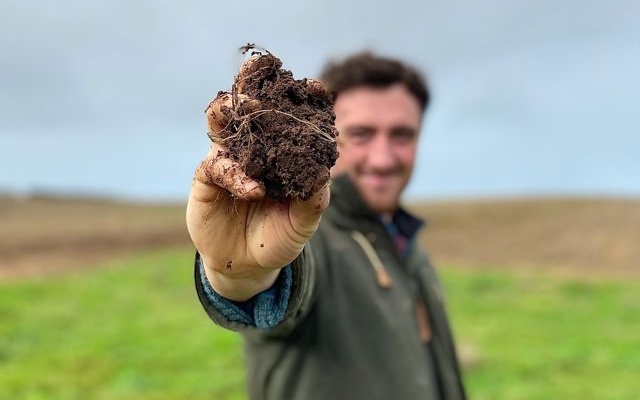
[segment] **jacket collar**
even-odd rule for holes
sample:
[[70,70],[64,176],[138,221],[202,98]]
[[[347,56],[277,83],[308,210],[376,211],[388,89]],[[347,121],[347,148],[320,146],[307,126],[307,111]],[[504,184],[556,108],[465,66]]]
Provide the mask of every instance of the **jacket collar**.
[[[345,175],[341,175],[332,179],[331,184],[331,205],[325,214],[326,218],[342,228],[361,230],[362,226],[363,220],[378,224],[382,222],[378,215],[370,209],[351,180]],[[397,226],[399,231],[405,236],[409,238],[413,237],[424,224],[423,221],[407,212],[404,208],[400,207],[394,214],[393,221]]]

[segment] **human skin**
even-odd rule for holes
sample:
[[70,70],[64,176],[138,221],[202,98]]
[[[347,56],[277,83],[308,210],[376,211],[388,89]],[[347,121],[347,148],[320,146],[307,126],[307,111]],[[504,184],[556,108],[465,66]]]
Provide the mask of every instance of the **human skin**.
[[402,192],[409,181],[414,167],[418,140],[422,119],[422,111],[418,101],[402,83],[382,88],[363,86],[341,92],[335,102],[336,126],[339,132],[338,145],[339,157],[331,172],[333,176],[346,173],[355,185],[365,202],[371,210],[388,217],[397,209]]

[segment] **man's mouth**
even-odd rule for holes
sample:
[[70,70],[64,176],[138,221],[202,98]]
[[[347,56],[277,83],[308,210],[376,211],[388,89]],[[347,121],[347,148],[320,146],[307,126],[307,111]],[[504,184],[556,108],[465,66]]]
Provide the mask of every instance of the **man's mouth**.
[[362,175],[365,182],[373,186],[387,186],[394,181],[398,174],[394,173],[366,173]]

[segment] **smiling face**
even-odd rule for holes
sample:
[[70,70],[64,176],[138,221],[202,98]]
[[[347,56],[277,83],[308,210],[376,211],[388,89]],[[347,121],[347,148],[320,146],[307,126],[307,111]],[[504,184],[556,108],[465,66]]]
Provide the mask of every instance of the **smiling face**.
[[385,214],[393,213],[398,207],[401,194],[408,182],[413,171],[422,116],[422,109],[417,99],[401,83],[382,88],[361,86],[341,92],[335,102],[336,126],[339,132],[338,145],[339,157],[331,172],[334,176],[346,173],[350,178],[367,204],[374,212]]

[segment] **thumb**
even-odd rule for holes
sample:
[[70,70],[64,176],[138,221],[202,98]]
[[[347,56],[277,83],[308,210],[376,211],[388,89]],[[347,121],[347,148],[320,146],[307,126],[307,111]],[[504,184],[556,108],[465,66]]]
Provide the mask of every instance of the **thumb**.
[[300,241],[305,242],[317,230],[323,211],[329,206],[330,194],[329,184],[328,182],[319,189],[307,200],[296,199],[292,199],[290,204],[289,215],[291,226],[295,233],[300,236]]

